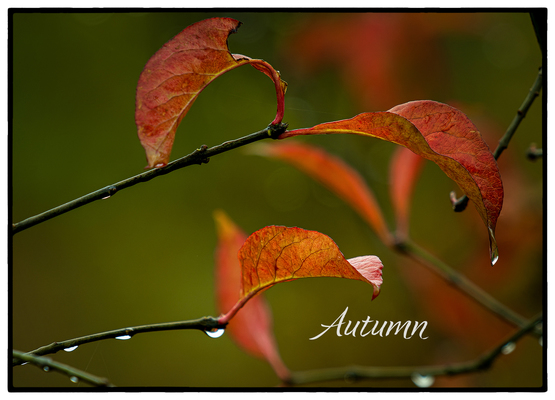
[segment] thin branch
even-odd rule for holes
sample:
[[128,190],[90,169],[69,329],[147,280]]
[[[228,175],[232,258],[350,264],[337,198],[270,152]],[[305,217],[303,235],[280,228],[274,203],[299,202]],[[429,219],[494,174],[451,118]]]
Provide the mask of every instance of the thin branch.
[[[535,81],[524,101],[518,110],[516,115],[509,126],[503,137],[501,138],[497,147],[493,153],[494,158],[497,160],[503,151],[508,147],[509,143],[521,122],[522,122],[535,99],[539,96],[543,83],[543,77],[542,68],[540,67]],[[467,196],[465,195],[458,199],[456,197],[451,191],[450,196],[454,212],[460,212],[465,210],[469,200]]]
[[[194,329],[205,331],[213,331],[219,329],[225,329],[226,324],[220,323],[218,318],[210,317],[204,317],[195,320],[172,322],[137,326],[108,331],[67,340],[60,342],[55,342],[26,353],[31,355],[40,356],[47,354],[52,354],[64,349],[69,349],[87,343],[114,338],[125,339],[129,339],[134,335],[141,333],[149,332],[173,330]],[[21,365],[21,362],[14,363],[13,365]]]
[[62,363],[56,362],[47,357],[42,357],[24,353],[13,349],[12,354],[14,358],[14,362],[21,363],[30,363],[46,371],[54,370],[69,376],[71,381],[75,383],[82,381],[86,382],[94,386],[103,387],[114,387],[107,378],[102,378]]
[[267,138],[275,138],[287,129],[287,124],[282,123],[277,125],[271,125],[265,129],[234,140],[228,141],[216,146],[209,148],[204,145],[187,155],[168,164],[164,167],[153,169],[111,185],[105,187],[52,209],[19,222],[12,225],[12,234],[14,234],[94,201],[107,198],[126,188],[130,187],[142,182],[146,182],[154,178],[194,164],[208,163],[210,157]]
[[318,370],[314,370],[291,373],[291,384],[298,385],[336,380],[344,380],[353,381],[361,379],[388,379],[411,378],[416,375],[427,376],[452,375],[474,372],[489,369],[497,357],[502,354],[505,346],[511,343],[515,343],[526,334],[534,329],[544,319],[541,315],[528,322],[515,333],[503,341],[497,346],[477,359],[466,362],[452,363],[444,365],[432,366],[402,367],[378,367],[356,366]]
[[[411,241],[407,239],[400,243],[395,247],[398,251],[421,264],[440,276],[452,285],[478,303],[492,312],[505,321],[516,327],[522,328],[527,325],[528,320],[504,305],[489,294],[480,288],[463,275],[459,273],[451,267]],[[533,332],[535,336],[541,336],[541,332]]]

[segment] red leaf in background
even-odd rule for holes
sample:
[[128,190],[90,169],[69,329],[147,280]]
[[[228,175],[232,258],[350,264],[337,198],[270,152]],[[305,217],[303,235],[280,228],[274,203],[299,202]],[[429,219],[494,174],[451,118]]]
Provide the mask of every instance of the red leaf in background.
[[291,60],[292,66],[290,73],[298,73],[300,80],[324,70],[335,68],[346,86],[362,109],[386,109],[409,99],[434,97],[439,98],[444,94],[448,94],[450,80],[448,64],[449,55],[445,47],[445,39],[451,34],[458,37],[472,35],[476,37],[483,34],[489,16],[483,13],[375,13],[361,13],[321,14],[303,19],[301,26],[283,46],[286,60]]
[[228,36],[239,28],[240,22],[230,18],[212,18],[195,23],[186,28],[167,43],[151,57],[140,76],[137,88],[135,117],[139,138],[146,152],[148,167],[161,167],[168,163],[177,127],[192,105],[201,91],[213,80],[224,73],[241,65],[250,64],[267,75],[274,81],[277,97],[278,111],[272,124],[280,123],[283,117],[284,95],[287,85],[280,77],[278,72],[264,61],[230,53],[227,44]]
[[404,146],[421,156],[434,162],[457,184],[474,203],[484,223],[488,229],[490,244],[490,257],[492,265],[498,260],[498,252],[494,233],[497,220],[502,206],[503,196],[503,188],[496,161],[474,124],[461,111],[444,104],[426,100],[406,103],[395,107],[387,112],[363,113],[349,119],[320,124],[310,128],[291,130],[280,135],[280,139],[301,135],[345,133],[374,137]]
[[[290,373],[281,360],[272,330],[272,318],[270,310],[263,295],[251,299],[243,308],[228,324],[226,330],[234,341],[244,350],[253,356],[266,359],[283,382],[288,380]],[[220,312],[224,312],[232,308],[238,302],[241,286],[241,268],[237,254],[247,237],[231,220],[224,212],[219,210],[214,213],[217,228],[218,244],[216,251],[216,285],[217,305]]]
[[281,226],[267,226],[252,234],[245,242],[239,252],[242,274],[242,283],[240,299],[226,315],[220,318],[220,323],[228,322],[247,301],[275,284],[300,278],[319,277],[334,277],[358,280],[371,284],[373,288],[372,300],[379,294],[382,281],[382,270],[383,266],[379,258],[375,256],[363,256],[346,260],[333,240],[324,234],[295,227],[290,228]]
[[299,169],[324,185],[330,190],[335,193],[354,208],[367,222],[374,230],[385,244],[392,244],[392,239],[384,219],[383,214],[376,200],[374,195],[358,172],[343,161],[321,149],[307,144],[295,142],[280,142],[271,144],[259,143],[252,146],[252,153],[263,156],[276,158],[287,162]]
[[424,163],[425,159],[421,157],[405,147],[399,147],[393,154],[390,165],[390,195],[395,213],[396,217],[396,228],[397,236],[401,238],[408,236],[410,206],[413,190]]

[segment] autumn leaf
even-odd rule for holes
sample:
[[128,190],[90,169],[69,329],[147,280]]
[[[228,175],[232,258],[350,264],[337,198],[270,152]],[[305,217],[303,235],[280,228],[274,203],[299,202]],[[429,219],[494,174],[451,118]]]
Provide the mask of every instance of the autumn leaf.
[[424,163],[425,159],[416,154],[404,147],[399,147],[393,154],[390,165],[390,195],[395,213],[396,217],[396,233],[397,237],[408,237],[409,214],[412,195],[413,190]]
[[272,124],[280,123],[283,117],[284,95],[287,85],[272,66],[265,61],[236,54],[231,54],[228,49],[227,40],[230,34],[235,32],[242,23],[230,18],[212,18],[195,23],[186,28],[167,43],[150,58],[140,76],[137,88],[135,117],[139,139],[146,152],[148,167],[162,167],[168,163],[176,131],[181,120],[187,113],[201,91],[212,81],[226,72],[242,65],[249,64],[266,74],[274,81],[277,98],[277,114]]
[[289,163],[310,176],[320,182],[354,208],[370,225],[385,244],[391,244],[392,240],[381,210],[373,193],[358,172],[340,159],[319,148],[304,143],[294,142],[278,142],[270,144],[260,143],[254,145],[249,151],[253,154],[275,158]]
[[240,299],[225,316],[220,317],[219,323],[227,323],[247,301],[275,284],[301,278],[318,277],[334,277],[358,280],[371,284],[373,288],[372,300],[379,294],[382,281],[382,270],[383,266],[379,258],[375,256],[363,256],[346,260],[333,240],[324,234],[295,227],[290,228],[282,226],[267,226],[249,236],[241,248],[238,256],[242,272]]
[[[264,297],[261,295],[251,299],[227,325],[226,330],[238,346],[253,356],[266,359],[280,378],[286,382],[291,374],[281,359],[272,330],[272,316],[268,305]],[[218,210],[213,213],[217,225],[218,243],[216,251],[216,287],[217,305],[220,312],[224,312],[232,308],[238,302],[241,286],[241,267],[237,254],[247,237],[222,210]]]
[[386,112],[364,113],[349,119],[325,123],[309,128],[287,131],[278,137],[282,139],[300,135],[346,133],[374,137],[404,146],[419,155],[437,164],[465,193],[474,203],[477,210],[488,230],[490,245],[490,257],[492,265],[498,260],[498,251],[494,233],[496,224],[503,203],[503,188],[496,161],[474,124],[461,111],[441,103],[430,101],[414,101],[397,106]]

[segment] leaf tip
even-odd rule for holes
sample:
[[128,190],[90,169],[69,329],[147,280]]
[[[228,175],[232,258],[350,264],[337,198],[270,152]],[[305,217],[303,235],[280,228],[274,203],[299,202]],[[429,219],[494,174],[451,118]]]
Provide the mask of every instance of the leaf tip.
[[499,258],[499,254],[497,245],[494,233],[492,227],[488,226],[489,237],[490,243],[490,252],[491,266],[495,265]]

